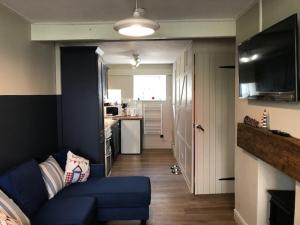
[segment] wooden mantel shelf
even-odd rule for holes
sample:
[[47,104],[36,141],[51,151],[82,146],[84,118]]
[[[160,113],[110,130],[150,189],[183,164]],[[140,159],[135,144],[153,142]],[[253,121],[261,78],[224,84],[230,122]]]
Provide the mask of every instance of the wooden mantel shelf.
[[271,133],[271,132],[261,128],[255,128],[245,124],[239,122],[238,126],[237,137],[237,145],[246,151],[252,154],[257,157],[293,178],[300,181],[300,140],[292,137],[284,137]]

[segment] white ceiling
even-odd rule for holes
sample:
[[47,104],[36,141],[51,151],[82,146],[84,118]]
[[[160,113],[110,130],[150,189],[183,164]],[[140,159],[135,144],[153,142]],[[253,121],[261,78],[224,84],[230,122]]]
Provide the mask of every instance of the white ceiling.
[[173,63],[177,57],[188,45],[190,41],[181,40],[179,41],[137,41],[115,42],[104,42],[98,46],[105,52],[103,58],[106,64],[129,64],[130,59],[133,59],[133,54],[138,53],[141,59],[141,64],[166,64]]
[[[135,6],[135,0],[0,0],[0,2],[18,13],[32,22],[81,22],[116,21],[131,16],[132,13]],[[206,19],[235,18],[238,14],[249,6],[255,0],[140,0],[141,7],[146,9],[147,13],[146,16],[152,19],[159,20],[172,20],[195,19]]]

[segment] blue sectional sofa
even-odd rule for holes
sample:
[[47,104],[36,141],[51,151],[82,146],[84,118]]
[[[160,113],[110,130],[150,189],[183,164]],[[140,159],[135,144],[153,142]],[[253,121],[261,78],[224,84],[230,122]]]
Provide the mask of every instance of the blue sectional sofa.
[[[93,225],[97,222],[101,221],[120,220],[141,220],[144,225],[149,217],[149,207],[151,199],[151,190],[150,179],[147,177],[102,177],[101,166],[97,165],[91,165],[91,175],[87,182],[73,184],[66,187],[53,198],[48,201],[48,195],[46,189],[38,164],[35,160],[30,160],[7,172],[0,177],[0,189],[13,199],[30,219],[32,225]],[[56,159],[63,168],[64,160],[56,155]]]

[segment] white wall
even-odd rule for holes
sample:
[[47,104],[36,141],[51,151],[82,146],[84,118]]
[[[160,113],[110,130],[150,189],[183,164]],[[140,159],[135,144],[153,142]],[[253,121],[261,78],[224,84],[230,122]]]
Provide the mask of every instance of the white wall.
[[53,43],[39,42],[32,42],[30,37],[31,31],[31,25],[26,20],[0,4],[0,50],[0,95],[40,95],[55,94],[55,58],[54,45]]
[[171,64],[148,64],[146,65],[141,65],[136,69],[132,69],[131,65],[108,65],[109,69],[108,84],[108,89],[121,89],[123,99],[133,99],[133,75],[167,75],[167,100],[163,104],[163,131],[164,137],[160,138],[158,134],[144,135],[144,145],[143,143],[145,149],[171,149],[173,141],[172,134],[173,127],[172,114],[172,76],[171,76],[173,68]]
[[[295,181],[271,166],[265,163],[236,146],[236,153],[235,157],[236,165],[235,173],[236,181],[235,185],[236,189],[235,212],[239,220],[246,222],[240,224],[257,225],[263,225],[268,224],[269,211],[267,189],[295,189]],[[300,128],[298,119],[300,116],[300,104],[275,103],[271,103],[242,100],[238,99],[238,71],[236,77],[236,123],[241,122],[246,115],[259,119],[264,109],[267,109],[270,115],[270,128],[282,130],[289,132],[294,136],[300,138]],[[250,37],[259,31],[259,24],[262,23],[263,29],[294,13],[300,13],[300,7],[299,0],[262,0],[262,21],[259,20],[260,16],[260,9],[258,3],[237,19],[237,44]],[[295,225],[300,223],[295,221]],[[295,204],[299,205],[299,201]]]

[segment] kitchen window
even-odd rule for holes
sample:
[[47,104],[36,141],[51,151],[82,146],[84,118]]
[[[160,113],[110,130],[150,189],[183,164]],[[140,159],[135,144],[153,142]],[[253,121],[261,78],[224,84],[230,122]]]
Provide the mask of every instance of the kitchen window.
[[135,100],[154,101],[165,101],[166,99],[166,75],[134,75],[134,98]]
[[121,104],[122,96],[121,90],[119,89],[108,89],[108,98],[110,102],[114,103]]

